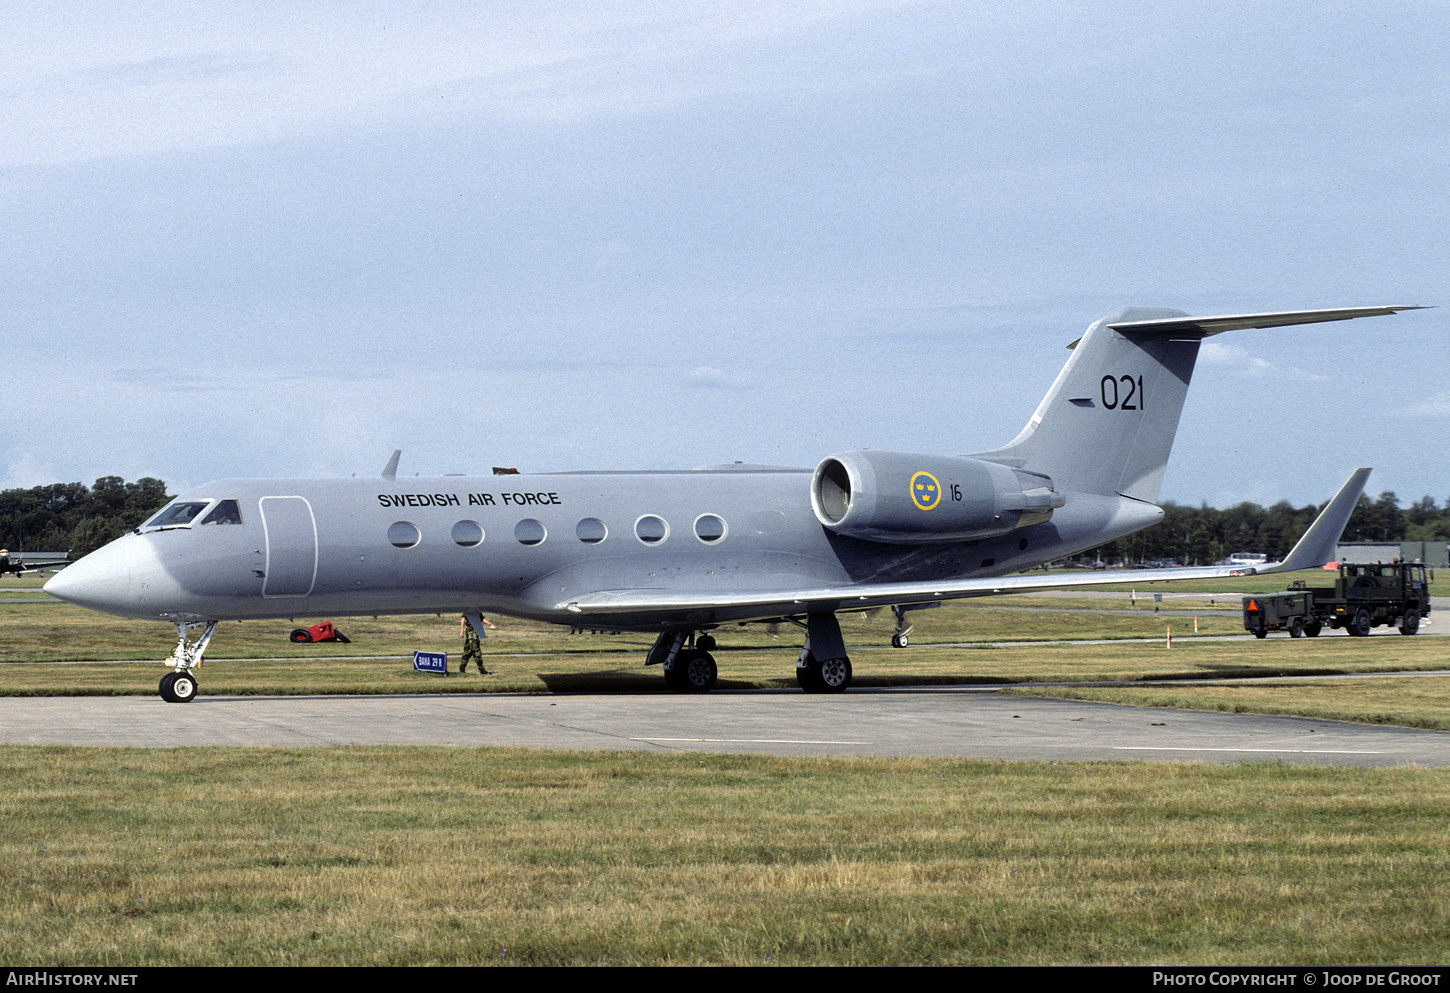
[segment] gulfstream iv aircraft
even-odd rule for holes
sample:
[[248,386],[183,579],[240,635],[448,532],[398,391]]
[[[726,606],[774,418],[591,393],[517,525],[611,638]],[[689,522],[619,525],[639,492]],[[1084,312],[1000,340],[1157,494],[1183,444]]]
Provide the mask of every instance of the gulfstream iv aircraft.
[[[835,612],[891,605],[897,616],[897,646],[905,644],[904,611],[954,598],[1122,581],[1123,573],[1012,575],[1146,528],[1164,517],[1156,501],[1201,340],[1226,331],[1352,319],[1416,308],[1372,307],[1200,318],[1169,309],[1127,308],[1090,326],[1020,435],[1003,447],[961,457],[866,450],[828,455],[813,470],[736,464],[673,472],[565,473],[397,479],[397,452],[379,479],[221,479],[180,496],[139,528],[64,569],[44,589],[65,601],[121,616],[172,622],[179,641],[159,690],[166,700],[185,703],[197,694],[197,668],[219,621],[292,617],[458,612],[481,633],[483,612],[657,634],[645,663],[662,665],[667,685],[682,691],[707,691],[716,683],[713,630],[748,621],[793,621],[806,631],[795,674],[807,692],[839,692],[851,684],[852,670]],[[1299,569],[1327,562],[1370,472],[1356,470],[1282,563],[1155,571],[1153,581]]]

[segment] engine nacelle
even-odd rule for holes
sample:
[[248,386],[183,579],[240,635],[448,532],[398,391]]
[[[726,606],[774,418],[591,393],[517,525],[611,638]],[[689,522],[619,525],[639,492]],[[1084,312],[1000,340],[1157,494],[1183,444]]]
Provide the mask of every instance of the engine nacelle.
[[1064,506],[1065,496],[1055,491],[1048,477],[973,458],[933,456],[873,451],[861,451],[829,456],[816,467],[811,484],[812,509],[822,525],[836,533],[853,538],[890,543],[945,542],[990,537],[1049,520],[1054,508]]

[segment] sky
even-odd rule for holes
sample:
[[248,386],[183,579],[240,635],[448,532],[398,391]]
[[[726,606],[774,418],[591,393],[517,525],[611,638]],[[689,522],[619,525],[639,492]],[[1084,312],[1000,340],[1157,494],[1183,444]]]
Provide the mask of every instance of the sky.
[[0,488],[158,476],[176,492],[222,477],[374,475],[401,448],[400,474],[682,468],[736,461],[811,467],[828,454],[867,448],[954,455],[997,447],[1017,435],[1089,323],[1126,305],[1166,306],[1201,315],[1372,305],[1431,305],[1440,308],[1341,323],[1220,335],[1204,344],[1161,495],[1180,504],[1322,503],[1357,465],[1375,466],[1367,492],[1450,502],[1450,48],[1450,3],[1440,0],[1315,3],[951,2],[635,3],[158,3],[126,9],[90,2],[26,4],[9,13],[0,56],[0,315],[9,401],[0,423]]

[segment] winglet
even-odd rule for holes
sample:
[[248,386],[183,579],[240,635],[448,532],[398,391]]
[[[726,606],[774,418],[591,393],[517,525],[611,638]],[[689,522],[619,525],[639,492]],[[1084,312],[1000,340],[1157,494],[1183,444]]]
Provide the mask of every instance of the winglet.
[[1256,572],[1279,572],[1322,567],[1334,557],[1336,546],[1355,508],[1371,472],[1371,468],[1359,468],[1350,477],[1315,520],[1283,561]]
[[393,482],[396,478],[397,470],[401,454],[401,450],[395,450],[381,473],[382,478]]

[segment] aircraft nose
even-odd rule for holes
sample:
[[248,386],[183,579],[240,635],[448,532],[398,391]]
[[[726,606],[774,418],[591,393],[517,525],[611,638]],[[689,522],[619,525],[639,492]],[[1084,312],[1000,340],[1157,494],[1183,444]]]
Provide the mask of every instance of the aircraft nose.
[[154,581],[162,576],[160,565],[148,542],[140,535],[127,535],[67,566],[43,585],[45,592],[67,602],[96,611],[137,618],[156,616],[156,606],[146,603],[151,598],[142,595],[142,590],[161,585]]

